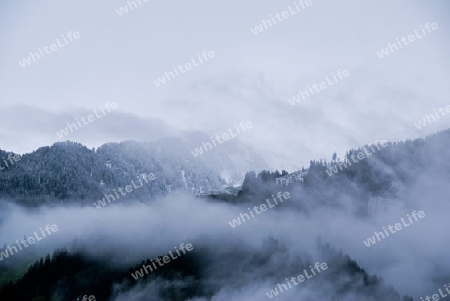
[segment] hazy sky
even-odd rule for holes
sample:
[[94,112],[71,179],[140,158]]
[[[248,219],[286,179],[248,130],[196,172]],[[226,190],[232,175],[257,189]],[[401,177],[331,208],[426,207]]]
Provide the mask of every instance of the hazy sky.
[[[120,0],[75,1],[65,2],[51,0],[34,2],[3,0],[0,5],[0,111],[0,148],[21,152],[58,141],[57,132],[75,119],[84,116],[108,102],[116,102],[120,109],[66,138],[94,146],[110,141],[121,141],[127,139],[156,140],[159,125],[164,133],[179,130],[199,130],[216,134],[224,133],[239,121],[252,121],[253,128],[238,138],[250,145],[274,167],[307,165],[310,159],[329,158],[333,150],[341,153],[347,149],[377,140],[393,141],[419,137],[450,127],[450,115],[418,131],[413,123],[440,107],[450,105],[448,84],[449,22],[450,2],[406,0],[390,1],[346,0],[342,1],[312,0],[312,5],[255,36],[250,30],[264,19],[294,7],[294,1],[236,1],[141,1],[142,5],[120,17],[115,11],[128,2]],[[287,100],[314,83],[319,83],[339,69],[349,69],[349,77],[293,106]],[[375,54],[397,38],[412,34],[427,22],[437,22],[438,29],[382,59]],[[179,64],[185,64],[204,50],[214,50],[215,57],[159,87],[152,82]],[[69,31],[78,31],[81,37],[24,68],[17,63],[33,52],[54,43]],[[146,135],[136,133],[148,127],[153,129]]]

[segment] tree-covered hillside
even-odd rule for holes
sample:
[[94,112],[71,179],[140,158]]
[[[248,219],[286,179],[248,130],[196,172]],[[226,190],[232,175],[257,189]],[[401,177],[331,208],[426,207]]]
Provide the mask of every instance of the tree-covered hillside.
[[[58,250],[50,257],[42,258],[33,264],[25,274],[17,282],[8,284],[0,289],[0,300],[18,301],[55,300],[73,300],[86,294],[95,295],[97,300],[102,301],[112,300],[116,297],[135,293],[145,287],[150,287],[154,289],[151,300],[161,300],[172,301],[203,297],[207,300],[224,288],[240,289],[249,284],[244,281],[232,281],[232,279],[246,279],[251,282],[273,282],[274,288],[278,280],[282,281],[286,275],[297,275],[315,263],[293,252],[273,238],[268,238],[262,244],[260,250],[252,252],[244,247],[226,249],[216,252],[205,242],[197,242],[193,251],[165,265],[153,273],[146,274],[136,282],[130,275],[145,264],[150,264],[150,258],[128,268],[118,266],[106,259],[91,259],[80,251],[73,253],[63,250]],[[370,275],[347,255],[342,254],[329,245],[318,240],[317,248],[320,256],[327,263],[329,268],[303,285],[293,288],[297,290],[315,290],[335,300],[350,295],[377,301],[412,301],[411,297],[406,296],[402,298],[393,288],[385,284],[381,278],[374,275]]]
[[[104,193],[113,193],[113,190],[130,184],[134,181],[138,187],[140,178],[144,185],[126,197],[137,199],[150,199],[177,189],[184,189],[190,192],[198,192],[201,186],[204,190],[219,189],[226,184],[220,177],[220,173],[201,162],[194,162],[166,155],[165,149],[148,144],[134,142],[112,143],[105,144],[97,149],[89,149],[81,144],[69,142],[56,143],[49,147],[42,147],[32,153],[23,155],[17,163],[0,172],[0,197],[12,199],[21,204],[31,206],[54,202],[58,203],[81,202],[92,204],[92,200],[102,199]],[[152,172],[156,178],[148,183],[141,179]],[[1,151],[0,155],[5,157],[8,153]]]

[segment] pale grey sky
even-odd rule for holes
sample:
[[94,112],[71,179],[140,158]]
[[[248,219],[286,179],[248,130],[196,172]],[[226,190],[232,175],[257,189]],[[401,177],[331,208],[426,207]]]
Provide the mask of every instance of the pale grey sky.
[[[170,1],[160,2],[151,0],[120,17],[115,11],[128,2],[120,0],[109,0],[60,2],[52,0],[35,2],[5,0],[0,3],[0,112],[0,148],[21,152],[61,140],[54,134],[71,122],[108,102],[116,102],[120,108],[114,114],[98,120],[68,138],[94,147],[108,141],[118,141],[137,137],[135,130],[160,125],[166,134],[178,130],[199,130],[216,134],[223,133],[240,121],[252,121],[254,128],[238,137],[263,156],[275,168],[292,168],[308,164],[310,159],[329,158],[333,151],[343,152],[347,149],[377,140],[403,140],[427,135],[450,127],[450,115],[420,130],[413,124],[440,107],[449,105],[449,21],[450,3],[446,1],[388,0],[374,1],[364,0],[316,1],[309,7],[257,35],[249,30],[271,15],[285,11],[295,1]],[[293,107],[287,100],[314,83],[319,83],[339,69],[349,69],[350,76]],[[204,50],[214,50],[215,57],[160,87],[155,86],[153,81],[178,64],[185,64]],[[375,54],[397,39],[413,33],[428,22],[437,22],[440,28],[382,59]],[[24,68],[17,63],[45,45],[49,46],[70,31],[79,31],[80,38]],[[154,130],[147,139],[156,139],[158,130]]]

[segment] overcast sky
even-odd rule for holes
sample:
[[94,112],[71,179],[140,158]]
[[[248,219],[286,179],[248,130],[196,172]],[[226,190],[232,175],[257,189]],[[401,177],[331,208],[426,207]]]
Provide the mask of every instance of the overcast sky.
[[[251,121],[254,127],[238,137],[263,156],[271,166],[281,168],[308,165],[310,159],[329,158],[334,150],[342,154],[345,150],[378,140],[396,141],[425,136],[450,127],[450,115],[419,130],[413,124],[435,109],[449,105],[449,25],[450,1],[388,0],[375,1],[363,0],[312,0],[312,5],[256,35],[249,30],[269,17],[295,6],[291,0],[263,1],[250,0],[206,1],[141,1],[142,5],[121,16],[115,11],[126,4],[124,0],[34,1],[2,0],[0,6],[0,148],[21,153],[62,140],[55,133],[77,118],[86,116],[107,102],[117,102],[119,109],[66,137],[93,147],[109,141],[120,141],[128,139],[153,140],[179,130],[198,130],[220,135],[240,121]],[[351,76],[293,106],[287,100],[314,83],[319,83],[339,69],[348,69]],[[204,50],[213,50],[216,56],[159,87],[152,82],[175,66],[189,62]],[[382,59],[376,53],[398,38],[412,34],[429,22],[436,22],[439,28]],[[18,64],[31,53],[55,43],[70,31],[78,31],[81,37],[24,68]]]

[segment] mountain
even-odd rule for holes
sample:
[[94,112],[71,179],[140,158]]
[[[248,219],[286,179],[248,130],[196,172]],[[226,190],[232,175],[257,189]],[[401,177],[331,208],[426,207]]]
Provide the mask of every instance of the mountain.
[[[128,141],[120,143],[107,143],[96,149],[89,149],[81,144],[69,141],[56,143],[51,146],[42,147],[28,154],[21,156],[19,161],[10,164],[0,172],[0,197],[14,200],[21,205],[34,206],[46,203],[91,203],[91,201],[103,198],[105,194],[109,194],[134,182],[140,187],[125,197],[146,200],[181,189],[193,194],[211,190],[220,190],[226,187],[240,184],[247,168],[264,168],[264,160],[248,148],[234,141],[208,152],[201,156],[195,157],[189,152],[199,144],[195,143],[208,137],[198,133],[193,139],[169,138],[150,143]],[[150,173],[154,174],[155,179],[146,184],[142,180]],[[16,154],[0,150],[0,155],[7,160],[8,156],[12,157]],[[144,185],[138,185],[139,179]]]
[[[330,161],[322,159],[318,160],[311,160],[308,168],[291,173],[265,170],[259,173],[247,172],[239,196],[231,199],[235,203],[255,203],[260,201],[254,196],[258,195],[263,198],[267,198],[281,189],[289,191],[299,199],[303,209],[312,208],[319,206],[336,206],[344,197],[355,201],[354,205],[360,209],[359,213],[367,214],[376,199],[382,199],[386,201],[393,201],[408,198],[411,194],[411,188],[433,180],[439,181],[450,178],[450,129],[422,138],[400,142],[386,142],[383,146],[365,145],[356,149],[350,149],[342,161],[333,154]],[[226,193],[209,194],[211,198],[227,201],[230,201],[230,195]],[[355,163],[356,157],[359,153],[370,154]],[[291,180],[282,182],[276,179],[288,178],[292,176]]]
[[[243,167],[232,158],[214,157],[214,150],[222,155],[227,150],[211,149],[197,158],[186,152],[206,141],[204,136],[189,140],[165,139],[153,144],[130,142],[105,144],[96,150],[90,150],[80,144],[67,142],[39,149],[3,171],[18,175],[7,179],[18,186],[6,192],[17,197],[34,191],[51,200],[69,200],[83,194],[86,202],[98,189],[99,194],[129,182],[137,174],[154,172],[155,180],[134,193],[133,198],[158,198],[168,193],[164,189],[170,182],[180,193],[164,198],[164,202],[107,207],[102,211],[81,207],[57,208],[58,215],[77,216],[76,226],[62,218],[57,221],[67,239],[48,243],[69,249],[46,256],[29,265],[30,258],[37,258],[37,248],[24,251],[5,264],[3,281],[14,280],[1,289],[0,298],[9,300],[41,300],[50,299],[73,300],[91,291],[99,300],[131,301],[158,300],[262,300],[270,296],[277,300],[290,300],[303,296],[306,300],[411,301],[413,292],[415,297],[440,287],[450,276],[448,264],[442,260],[442,266],[432,267],[433,262],[445,255],[445,224],[447,220],[450,168],[450,129],[422,139],[368,145],[349,150],[341,161],[334,153],[329,160],[311,160],[309,166],[296,173],[264,171],[246,173],[241,187],[219,191],[228,184],[219,175],[227,166]],[[174,250],[174,241],[188,239],[195,246],[193,252],[170,263],[156,273],[143,274],[143,268],[155,254],[166,255],[160,250]],[[384,226],[396,222],[414,210],[425,210],[426,219],[369,247],[362,242]],[[278,290],[286,277],[297,276],[318,260],[328,263],[328,270],[298,286],[282,292]],[[290,197],[258,215],[250,214],[251,208],[272,199],[280,193],[289,193]],[[33,180],[17,181],[27,167],[31,178],[40,177],[50,181],[33,186]],[[192,198],[192,189],[199,183],[214,191],[201,194],[202,198]],[[49,198],[48,192],[58,180],[64,188]],[[41,220],[55,219],[52,208],[45,208],[47,213]],[[85,228],[76,235],[70,236],[79,223]],[[408,275],[411,267],[419,265],[430,269],[416,269]],[[142,276],[137,281],[133,277],[138,270]],[[70,198],[60,196],[64,191]],[[253,164],[259,162],[255,155]],[[310,243],[318,236],[316,244]]]

